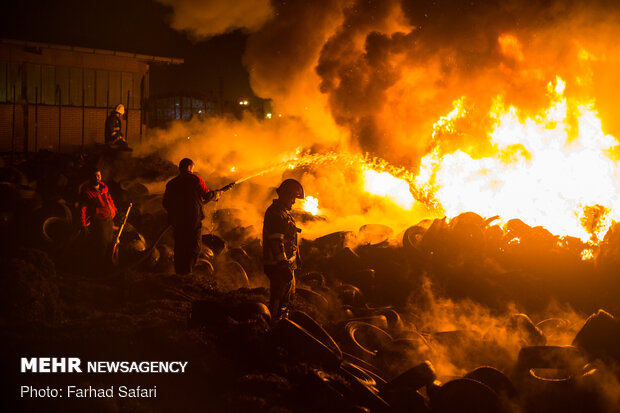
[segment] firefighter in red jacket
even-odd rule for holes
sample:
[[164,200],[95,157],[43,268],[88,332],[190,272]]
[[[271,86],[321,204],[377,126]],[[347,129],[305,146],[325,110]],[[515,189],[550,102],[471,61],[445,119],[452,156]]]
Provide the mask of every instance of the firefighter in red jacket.
[[264,271],[270,281],[270,298],[269,307],[273,322],[288,316],[288,306],[294,295],[295,289],[295,270],[301,265],[298,249],[298,233],[302,231],[297,227],[295,220],[290,211],[296,199],[304,199],[304,191],[302,185],[294,179],[286,179],[276,190],[278,197],[265,211],[263,230],[263,249]]
[[91,174],[89,181],[82,185],[80,192],[80,213],[81,225],[87,232],[87,245],[89,246],[92,268],[103,269],[108,263],[106,260],[108,253],[113,241],[114,221],[113,221],[117,211],[107,186],[101,179],[101,170],[95,169]]
[[204,216],[202,205],[213,200],[217,201],[222,192],[232,187],[232,183],[221,190],[209,190],[201,177],[193,173],[194,163],[190,158],[183,158],[179,164],[180,174],[167,183],[163,199],[163,205],[168,213],[169,223],[173,226],[174,236],[174,260],[175,272],[180,275],[191,274],[201,249],[201,229]]

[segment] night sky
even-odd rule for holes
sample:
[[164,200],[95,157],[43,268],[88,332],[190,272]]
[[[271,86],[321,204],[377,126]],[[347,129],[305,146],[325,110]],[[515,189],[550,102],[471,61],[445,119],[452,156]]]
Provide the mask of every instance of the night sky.
[[169,27],[173,9],[151,0],[107,1],[85,0],[58,0],[54,1],[18,0],[10,3],[0,15],[0,37],[4,38],[132,52],[185,59],[184,66],[164,66],[152,65],[151,96],[180,93],[215,95],[219,93],[220,78],[225,99],[232,99],[251,96],[248,75],[241,62],[247,34],[237,31],[200,41],[192,39],[183,32],[176,31]]

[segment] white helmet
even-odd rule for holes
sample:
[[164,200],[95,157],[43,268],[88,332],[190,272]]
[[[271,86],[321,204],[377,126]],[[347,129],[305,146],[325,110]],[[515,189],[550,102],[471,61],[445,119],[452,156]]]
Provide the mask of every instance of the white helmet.
[[123,104],[119,104],[115,107],[115,111],[119,113],[120,115],[124,115],[125,111],[125,108]]

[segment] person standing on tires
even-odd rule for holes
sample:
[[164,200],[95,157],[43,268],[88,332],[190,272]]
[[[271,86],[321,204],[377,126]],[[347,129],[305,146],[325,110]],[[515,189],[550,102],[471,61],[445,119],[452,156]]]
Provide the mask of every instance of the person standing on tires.
[[99,168],[94,168],[91,172],[89,180],[80,187],[80,217],[81,225],[87,235],[86,241],[90,263],[89,267],[96,269],[100,271],[106,268],[109,264],[110,250],[113,240],[114,234],[114,221],[117,211],[107,186],[102,180],[102,176]]
[[295,271],[301,263],[298,251],[298,233],[302,231],[296,227],[295,220],[290,212],[296,200],[305,198],[303,187],[296,179],[285,179],[276,190],[278,196],[267,209],[264,216],[263,235],[263,249],[264,271],[270,281],[270,297],[269,308],[273,322],[288,316],[288,306],[294,295],[295,289]]
[[180,174],[167,183],[163,199],[163,205],[168,213],[169,223],[173,226],[174,236],[174,260],[175,272],[180,275],[191,274],[200,252],[202,220],[205,216],[201,205],[213,200],[217,201],[223,190],[209,190],[201,177],[193,173],[194,169],[194,162],[188,158],[183,158],[179,164]]
[[122,118],[125,113],[125,108],[123,104],[118,104],[111,112],[107,118],[105,124],[105,142],[109,147],[126,148],[128,145],[126,140],[122,133]]

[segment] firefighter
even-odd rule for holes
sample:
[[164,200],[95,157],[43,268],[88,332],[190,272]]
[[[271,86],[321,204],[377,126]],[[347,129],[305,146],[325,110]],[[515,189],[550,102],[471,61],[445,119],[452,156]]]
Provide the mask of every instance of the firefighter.
[[264,216],[263,235],[263,247],[264,271],[270,281],[270,298],[269,307],[273,321],[288,317],[288,306],[294,295],[295,289],[295,270],[301,265],[298,249],[298,233],[302,231],[296,226],[295,220],[290,212],[296,200],[305,198],[303,186],[296,180],[286,178],[276,190],[278,196],[267,209]]
[[191,274],[201,249],[201,234],[202,220],[205,216],[202,207],[205,203],[218,200],[221,193],[231,188],[234,184],[230,184],[220,190],[209,190],[202,178],[194,173],[194,162],[188,158],[183,158],[179,164],[179,175],[167,183],[162,204],[168,213],[169,222],[173,227],[175,244],[174,249],[174,260],[175,272],[180,275]]
[[125,109],[123,104],[118,104],[115,108],[106,119],[105,128],[105,142],[108,146],[117,147],[127,147],[127,142],[121,131],[122,127],[122,118],[125,113]]
[[107,186],[102,180],[101,172],[99,168],[95,168],[91,171],[89,180],[80,186],[80,219],[82,227],[86,233],[86,244],[89,251],[86,258],[89,259],[89,266],[97,271],[103,270],[108,266],[109,262],[108,258],[114,235],[114,221],[117,211]]

